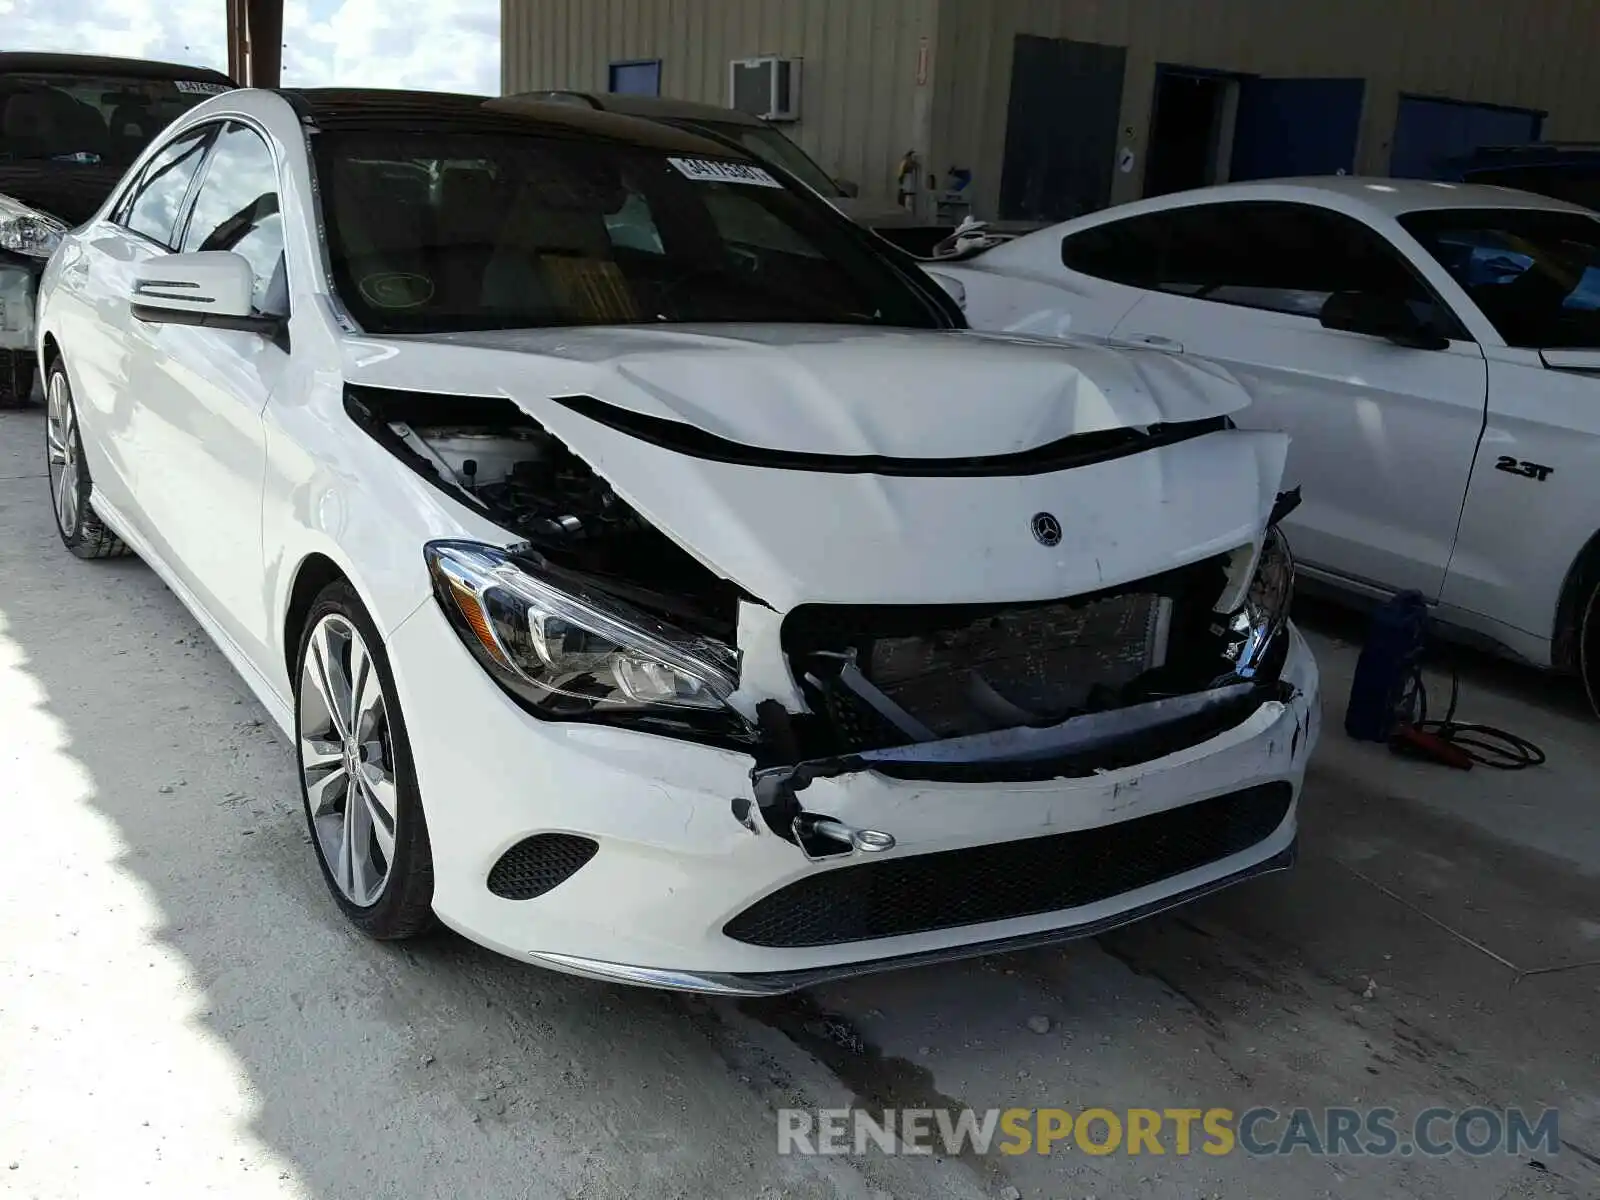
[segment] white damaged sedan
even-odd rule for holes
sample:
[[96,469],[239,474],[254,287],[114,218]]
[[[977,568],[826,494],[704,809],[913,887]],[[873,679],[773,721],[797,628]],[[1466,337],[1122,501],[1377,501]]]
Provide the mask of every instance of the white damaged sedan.
[[968,333],[949,298],[872,250],[870,238],[813,196],[724,147],[661,127],[569,108],[434,94],[239,91],[199,105],[150,148],[94,219],[65,238],[44,278],[39,319],[52,495],[64,545],[85,559],[134,550],[182,597],[297,747],[311,841],[338,907],[369,935],[400,939],[440,922],[518,959],[611,980],[729,994],[770,994],[861,971],[1034,945],[1095,932],[1292,863],[1298,790],[1320,727],[1315,665],[1287,615],[1294,566],[1279,532],[1286,438],[1232,426],[1246,395],[1224,372],[1165,355]]

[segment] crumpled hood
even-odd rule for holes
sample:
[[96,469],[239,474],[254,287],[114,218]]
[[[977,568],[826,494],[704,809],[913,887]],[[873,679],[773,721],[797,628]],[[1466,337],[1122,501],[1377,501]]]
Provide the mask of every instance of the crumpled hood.
[[[1035,473],[962,475],[792,469],[700,456],[613,427],[558,401],[587,396],[613,408],[684,425],[743,446],[801,454],[914,460],[989,457],[1023,452],[1078,434],[1195,421],[1238,410],[1248,398],[1225,372],[1170,355],[980,335],[784,327],[677,329],[541,330],[347,341],[345,377],[359,385],[448,394],[507,395],[604,477],[643,516],[714,570],[782,612],[802,603],[946,603],[1056,598],[1118,585],[1242,545],[1259,535],[1277,491],[1288,442],[1281,434],[1219,431],[1108,460]],[[1051,513],[1062,527],[1059,545],[1042,545],[1031,530],[1037,513]]]
[[70,227],[79,225],[91,218],[124,174],[125,167],[27,161],[0,165],[0,193],[59,220]]
[[973,332],[945,333],[801,326],[679,326],[489,332],[396,339],[385,344],[409,343],[507,353],[504,368],[479,354],[480,368],[453,374],[449,391],[466,391],[465,378],[491,380],[491,391],[520,396],[521,386],[546,378],[545,395],[583,394],[650,417],[677,421],[742,445],[815,454],[919,458],[999,455],[1026,450],[1075,434],[1196,420],[1234,412],[1248,405],[1248,394],[1220,367],[1172,355]]

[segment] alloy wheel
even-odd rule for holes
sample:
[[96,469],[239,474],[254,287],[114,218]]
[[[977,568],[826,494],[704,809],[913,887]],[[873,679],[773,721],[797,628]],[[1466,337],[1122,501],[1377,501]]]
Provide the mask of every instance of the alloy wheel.
[[330,614],[321,618],[309,637],[301,669],[299,696],[299,752],[307,803],[318,848],[340,893],[352,904],[363,909],[374,905],[383,893],[394,862],[398,806],[393,747],[386,705],[375,662],[355,626],[342,615]]
[[47,442],[49,479],[59,530],[64,538],[71,539],[77,532],[80,515],[80,487],[79,440],[76,434],[75,415],[65,374],[58,370],[50,375],[47,393]]

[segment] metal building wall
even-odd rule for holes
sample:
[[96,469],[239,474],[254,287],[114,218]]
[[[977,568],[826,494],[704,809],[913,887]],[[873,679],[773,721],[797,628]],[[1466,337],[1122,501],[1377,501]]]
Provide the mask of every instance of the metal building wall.
[[1121,118],[1122,139],[1140,156],[1135,171],[1115,178],[1113,200],[1133,199],[1140,193],[1143,157],[1158,62],[1266,75],[1363,77],[1367,82],[1357,169],[1385,174],[1400,92],[1548,110],[1545,138],[1600,140],[1600,92],[1590,79],[1600,56],[1600,0],[940,0],[937,84],[934,105],[934,161],[973,168],[976,211],[993,216],[998,201],[1014,37],[1028,34],[1126,46],[1128,51]]
[[917,87],[920,42],[934,37],[939,0],[502,0],[502,90],[509,93],[550,87],[606,91],[609,63],[638,59],[662,60],[662,95],[726,105],[730,60],[765,54],[804,58],[801,121],[786,129],[829,173],[858,182],[864,195],[892,196],[897,164],[907,149],[927,146],[933,82]]

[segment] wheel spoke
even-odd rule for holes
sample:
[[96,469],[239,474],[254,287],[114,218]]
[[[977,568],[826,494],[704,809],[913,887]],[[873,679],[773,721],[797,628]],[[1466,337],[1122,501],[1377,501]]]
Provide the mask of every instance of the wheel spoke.
[[56,499],[57,513],[62,532],[69,536],[75,531],[77,514],[77,473],[75,463],[69,459],[58,478],[56,486]]
[[363,791],[358,781],[352,779],[345,809],[345,839],[348,844],[351,886],[348,895],[357,904],[366,904],[375,884],[373,864],[371,860],[372,818]]
[[305,772],[305,784],[311,814],[314,819],[336,814],[348,790],[350,780],[340,764],[332,769]]
[[[328,693],[333,703],[341,736],[348,738],[354,734],[354,668],[365,655],[358,649],[359,643],[352,630],[335,631],[331,623],[324,626],[324,648],[323,665],[328,686]],[[350,667],[346,666],[345,659],[347,650],[351,660]]]
[[356,813],[365,809],[355,796],[356,784],[347,778],[342,818],[340,824],[340,838],[338,850],[338,861],[334,871],[337,882],[346,896],[354,901],[359,901],[357,878],[358,873],[356,846],[354,838]]
[[301,739],[302,763],[303,769],[308,772],[316,768],[342,767],[343,759],[343,746],[338,740],[304,735]]
[[342,741],[347,735],[347,729],[338,699],[338,695],[327,660],[330,655],[331,641],[325,630],[313,640],[310,649],[311,670],[306,674],[316,691],[335,734]]
[[392,861],[395,839],[396,815],[396,794],[393,780],[377,764],[369,762],[362,765],[359,775],[363,799],[368,809],[372,832],[387,863]]
[[352,638],[351,655],[352,706],[349,727],[351,735],[360,740],[371,738],[382,716],[382,693],[374,663],[359,638]]

